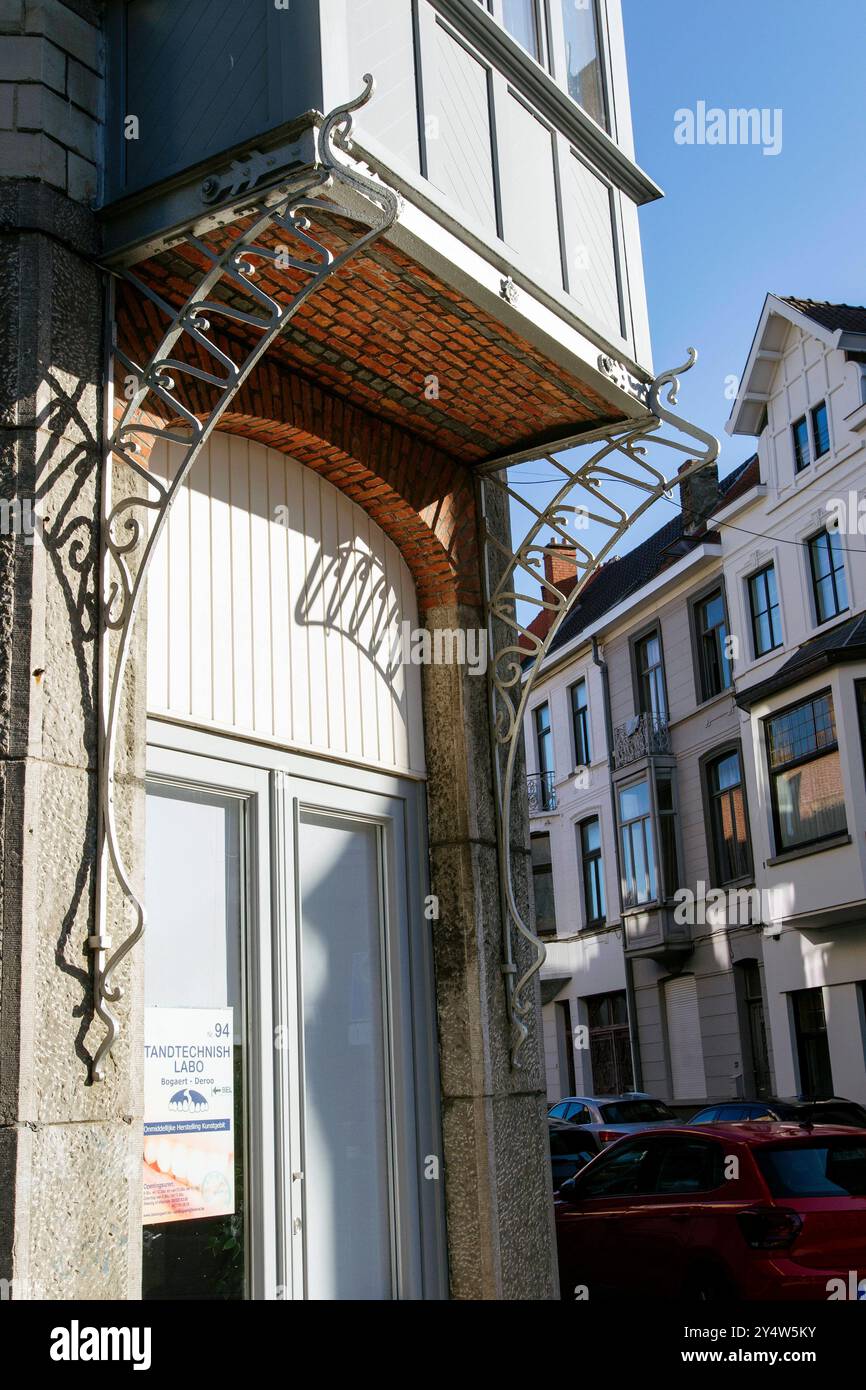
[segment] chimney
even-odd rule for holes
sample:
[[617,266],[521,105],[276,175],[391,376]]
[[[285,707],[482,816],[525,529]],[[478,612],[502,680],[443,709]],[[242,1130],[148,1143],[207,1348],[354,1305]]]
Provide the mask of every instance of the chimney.
[[[720,501],[718,470],[717,464],[713,463],[697,470],[689,477],[680,482],[679,487],[685,534],[692,535],[701,530]],[[682,473],[692,465],[686,462],[678,472]]]
[[565,540],[558,542],[552,537],[547,543],[546,549],[556,551],[554,554],[544,553],[544,569],[546,581],[566,591],[573,587],[577,577],[576,548],[575,543]]

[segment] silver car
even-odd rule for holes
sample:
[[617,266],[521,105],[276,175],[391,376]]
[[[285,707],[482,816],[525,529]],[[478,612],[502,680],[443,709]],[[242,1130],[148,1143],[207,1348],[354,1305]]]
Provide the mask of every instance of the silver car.
[[563,1120],[582,1126],[587,1134],[591,1134],[598,1149],[626,1135],[667,1124],[681,1124],[682,1120],[661,1101],[643,1093],[630,1093],[625,1095],[591,1096],[572,1096],[564,1098],[548,1109],[549,1118]]

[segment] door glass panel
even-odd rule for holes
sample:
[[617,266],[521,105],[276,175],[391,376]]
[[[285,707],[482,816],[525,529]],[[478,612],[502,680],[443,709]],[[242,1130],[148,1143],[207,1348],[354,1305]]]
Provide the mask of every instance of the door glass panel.
[[243,979],[243,805],[239,800],[207,792],[154,783],[148,787],[146,832],[145,1037],[144,1229],[142,1295],[144,1299],[243,1299],[246,1289],[244,1056],[245,1022]]
[[305,1250],[307,1298],[327,1300],[387,1299],[393,1296],[389,1102],[387,1081],[380,840],[376,826],[315,812],[301,812],[298,837],[298,867],[300,888],[304,1111]]

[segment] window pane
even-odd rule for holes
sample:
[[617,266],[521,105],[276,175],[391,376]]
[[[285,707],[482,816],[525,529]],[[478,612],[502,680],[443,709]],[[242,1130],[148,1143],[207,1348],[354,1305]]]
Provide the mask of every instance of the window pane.
[[307,1251],[315,1253],[308,1265],[308,1296],[312,1299],[386,1299],[392,1297],[392,1239],[390,1201],[390,1148],[383,973],[379,835],[375,827],[302,812],[298,838],[301,909],[302,1001],[305,1093],[305,1143],[304,1206]]
[[539,58],[539,42],[537,25],[535,0],[503,0],[503,16],[505,28],[534,58]]
[[621,790],[619,795],[620,805],[620,816],[622,823],[650,814],[650,798],[648,782],[644,781]]
[[226,1078],[219,1058],[192,1076],[181,1075],[174,1060],[166,1063],[168,1114],[148,1103],[145,1116],[142,1298],[147,1299],[243,1299],[246,1287],[244,1061],[246,1024],[242,985],[242,807],[236,800],[202,791],[155,784],[148,787],[146,834],[146,898],[150,918],[145,936],[146,1070],[151,1047],[190,1048],[192,1054],[221,1044],[206,1034],[226,1027],[231,1054]]
[[847,826],[840,760],[838,750],[807,763],[775,775],[775,792],[781,849],[790,848],[846,832]]
[[606,127],[606,119],[595,0],[562,0],[562,8],[567,64],[567,81],[569,94],[595,121]]
[[801,471],[809,465],[811,461],[810,454],[809,439],[807,423],[805,417],[795,423],[792,428],[794,445],[795,467],[797,472]]
[[812,413],[813,433],[816,457],[820,457],[828,452],[830,447],[828,417],[826,403],[822,402]]
[[601,845],[600,838],[600,827],[598,819],[594,819],[583,823],[582,834],[583,850],[584,854],[594,851],[600,850]]

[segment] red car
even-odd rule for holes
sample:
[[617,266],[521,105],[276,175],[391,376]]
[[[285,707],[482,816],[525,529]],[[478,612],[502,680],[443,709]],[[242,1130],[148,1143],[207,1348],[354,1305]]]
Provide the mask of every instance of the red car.
[[610,1146],[561,1189],[556,1202],[556,1222],[562,1299],[568,1300],[631,1293],[652,1298],[700,1300],[732,1298],[828,1300],[831,1296],[857,1298],[859,1280],[866,1280],[866,1130],[835,1126],[808,1127],[763,1121],[647,1130]]

